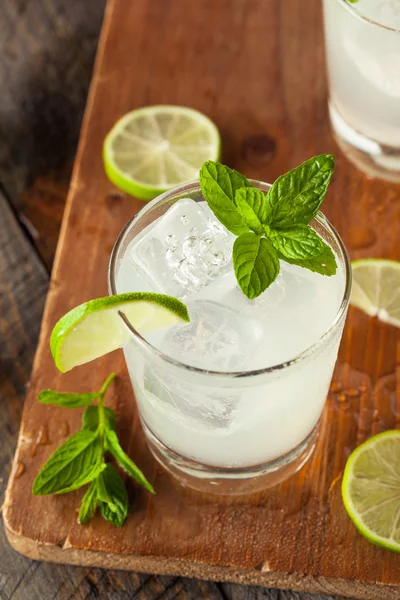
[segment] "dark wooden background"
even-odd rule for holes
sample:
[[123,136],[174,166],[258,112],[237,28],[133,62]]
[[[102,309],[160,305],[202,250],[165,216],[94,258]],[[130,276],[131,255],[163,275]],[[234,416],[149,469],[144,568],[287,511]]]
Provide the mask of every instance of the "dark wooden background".
[[[105,0],[0,0],[0,503],[2,503],[16,441],[24,395],[28,383],[66,195],[88,88],[105,4]],[[31,561],[10,549],[1,526],[0,531],[0,599],[59,600],[92,598],[185,599],[207,598],[214,600],[329,600],[327,597],[227,584],[218,584],[171,577],[162,577],[47,564]],[[159,2],[160,10],[171,0],[148,0]]]

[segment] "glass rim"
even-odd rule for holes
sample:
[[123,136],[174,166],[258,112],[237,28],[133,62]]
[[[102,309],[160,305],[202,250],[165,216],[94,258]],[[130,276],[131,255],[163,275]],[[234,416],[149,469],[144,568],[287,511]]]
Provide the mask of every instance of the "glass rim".
[[[260,369],[243,371],[215,371],[192,366],[175,359],[155,347],[142,336],[133,326],[124,313],[118,312],[136,341],[144,348],[157,356],[162,360],[183,370],[213,377],[227,378],[252,377],[274,373],[300,363],[316,353],[333,332],[347,310],[351,292],[352,278],[351,263],[346,249],[340,236],[322,212],[319,210],[315,218],[333,235],[337,242],[344,259],[344,269],[345,281],[343,297],[334,319],[322,335],[310,346],[305,349],[290,360]],[[108,281],[109,293],[113,295],[117,294],[116,285],[116,274],[117,260],[119,249],[132,225],[153,208],[156,204],[173,196],[188,192],[201,191],[199,180],[177,186],[159,195],[141,209],[125,224],[115,242],[110,257],[108,269]],[[249,180],[264,191],[268,191],[271,185],[257,180]]]
[[381,23],[362,14],[356,7],[356,3],[351,3],[346,0],[335,0],[339,3],[343,5],[344,4],[346,9],[350,12],[356,17],[362,20],[372,26],[374,26],[391,31],[398,33],[400,33],[400,29],[388,26]]

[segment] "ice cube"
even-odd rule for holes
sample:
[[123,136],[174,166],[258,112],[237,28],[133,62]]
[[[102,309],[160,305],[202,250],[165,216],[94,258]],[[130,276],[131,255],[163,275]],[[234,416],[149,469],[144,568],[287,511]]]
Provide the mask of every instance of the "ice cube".
[[160,373],[153,367],[145,367],[144,378],[142,387],[144,397],[143,401],[145,405],[144,410],[148,410],[151,404],[155,406],[158,413],[162,413],[164,420],[173,421],[182,425],[195,428],[197,433],[203,425],[207,430],[225,430],[231,428],[240,395],[232,390],[229,394],[226,389],[220,391],[217,387],[200,388],[193,384],[193,380],[189,381],[182,380],[169,376],[166,372]]
[[162,352],[175,359],[186,364],[207,370],[232,372],[245,370],[247,365],[256,352],[263,336],[263,329],[256,320],[229,307],[210,300],[195,300],[187,302],[190,316],[190,323],[182,325],[177,325],[166,333],[161,345]]
[[[259,329],[264,332],[260,335],[262,339],[255,352],[252,352],[246,365],[246,370],[258,370],[291,360],[315,342],[330,326],[341,300],[340,296],[341,292],[330,278],[321,278],[321,276],[306,269],[281,261],[279,276],[260,296],[253,300],[249,300],[240,289],[232,271],[214,281],[197,295],[197,299],[208,300],[215,299],[219,303],[232,309],[244,319],[257,323]],[[325,285],[321,285],[321,281],[332,285],[327,293]]]
[[198,291],[210,283],[213,279],[226,273],[230,265],[234,238],[216,219],[206,202],[198,203],[188,198],[177,201],[157,222],[143,232],[134,242],[130,255],[130,261],[143,276],[144,280],[151,284],[153,291],[181,297],[191,292]]

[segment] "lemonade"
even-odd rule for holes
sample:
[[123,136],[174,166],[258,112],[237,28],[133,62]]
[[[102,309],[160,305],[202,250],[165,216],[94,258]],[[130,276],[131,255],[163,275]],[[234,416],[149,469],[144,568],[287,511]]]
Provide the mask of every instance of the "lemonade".
[[[199,184],[193,183],[168,192],[148,205],[126,227],[114,249],[110,272],[111,293],[146,291],[168,294],[181,299],[188,307],[190,323],[181,323],[140,336],[134,332],[124,351],[142,422],[152,451],[164,465],[202,477],[216,480],[229,476],[234,470],[237,477],[269,472],[312,450],[313,438],[323,409],[336,358],[348,302],[348,260],[340,240],[320,213],[311,225],[334,251],[339,266],[335,276],[327,277],[281,260],[281,271],[276,281],[256,299],[250,301],[239,289],[232,266],[232,248],[235,237],[218,221],[203,198]],[[266,192],[267,184],[256,184]]]
[[361,0],[351,5],[345,0],[324,0],[324,15],[327,63],[330,86],[329,108],[332,125],[340,143],[359,164],[369,165],[373,172],[395,179],[400,179],[400,34],[400,0]]

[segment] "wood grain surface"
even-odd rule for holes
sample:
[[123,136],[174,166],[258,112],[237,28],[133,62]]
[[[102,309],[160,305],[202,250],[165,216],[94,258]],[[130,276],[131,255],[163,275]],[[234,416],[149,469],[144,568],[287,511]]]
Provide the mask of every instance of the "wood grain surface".
[[[327,592],[363,598],[399,598],[400,574],[397,557],[371,546],[357,534],[344,513],[340,497],[340,475],[349,452],[370,434],[398,424],[398,339],[396,331],[351,309],[335,377],[337,391],[330,394],[325,416],[323,436],[315,457],[301,473],[275,490],[240,503],[224,504],[181,492],[155,465],[148,454],[133,411],[132,396],[119,352],[62,377],[54,370],[48,348],[49,332],[59,316],[77,303],[106,292],[106,267],[111,246],[121,226],[141,204],[116,192],[104,177],[100,155],[103,137],[117,117],[133,107],[160,102],[185,104],[198,108],[213,118],[222,132],[225,161],[251,176],[269,181],[314,153],[336,151],[327,122],[320,6],[317,0],[301,3],[297,0],[200,0],[193,4],[180,0],[165,3],[162,9],[147,0],[112,0],[108,7],[105,24],[66,211],[31,382],[25,404],[20,439],[4,511],[7,534],[15,547],[35,558],[193,576]],[[69,390],[96,389],[111,369],[117,369],[122,375],[112,394],[124,445],[156,485],[157,498],[149,500],[132,489],[131,513],[126,527],[121,532],[98,520],[84,529],[75,524],[79,492],[64,498],[31,498],[27,492],[37,470],[68,430],[74,430],[80,417],[35,403],[37,392],[44,387]],[[338,153],[336,174],[325,209],[350,249],[352,257],[377,256],[400,258],[397,223],[400,213],[400,188],[363,177]],[[223,597],[232,586],[205,588],[193,581],[193,597]],[[245,598],[245,588],[235,588]]]
[[[15,210],[10,210],[6,198],[0,197],[0,403],[0,505],[2,504],[18,430],[26,384],[29,378],[47,287],[47,276],[41,260],[49,270],[53,260],[78,132],[85,101],[103,8],[104,0],[71,0],[67,3],[62,0],[4,0],[0,5],[0,81],[2,88],[0,103],[0,182]],[[231,584],[220,584],[173,577],[161,577],[114,571],[35,562],[15,552],[8,543],[0,521],[0,599],[5,600],[25,599],[30,600],[99,598],[184,599],[206,598],[229,600],[267,600],[311,599],[309,595]],[[41,57],[41,68],[32,70],[32,48],[36,57]],[[68,130],[67,144],[64,134]]]
[[0,181],[8,197],[16,208],[21,220],[49,270],[52,264],[74,156],[91,74],[105,4],[105,0],[88,0],[83,3],[76,0],[2,0],[0,4],[0,81],[1,87],[0,110]]

